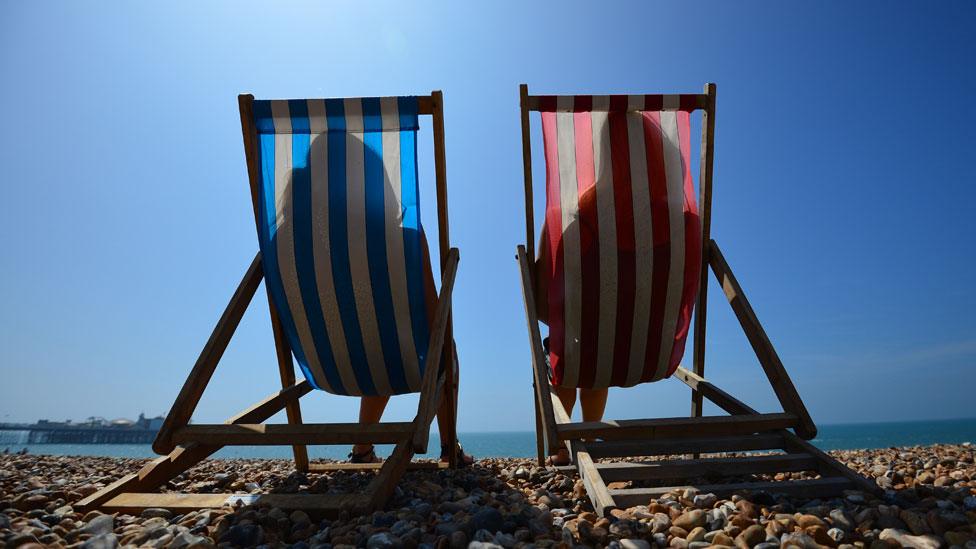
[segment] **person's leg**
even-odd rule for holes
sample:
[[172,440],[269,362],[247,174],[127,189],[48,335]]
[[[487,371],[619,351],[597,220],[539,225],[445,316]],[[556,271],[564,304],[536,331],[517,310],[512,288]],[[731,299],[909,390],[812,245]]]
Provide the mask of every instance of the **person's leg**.
[[[367,396],[361,398],[359,417],[359,423],[364,424],[374,424],[379,422],[390,397],[378,396]],[[352,449],[353,456],[365,456],[373,450],[373,444],[355,444]]]
[[553,387],[554,391],[565,409],[568,416],[572,418],[572,412],[576,401],[577,391],[575,388]]
[[580,401],[583,421],[601,421],[605,410],[608,393],[608,389],[580,389]]

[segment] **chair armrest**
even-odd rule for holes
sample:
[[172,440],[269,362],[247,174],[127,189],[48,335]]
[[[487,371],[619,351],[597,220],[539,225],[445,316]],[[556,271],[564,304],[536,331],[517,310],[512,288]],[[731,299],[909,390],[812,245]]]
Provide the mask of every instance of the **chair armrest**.
[[445,343],[445,337],[450,316],[452,296],[459,258],[459,249],[451,248],[448,254],[443,273],[440,293],[434,316],[428,351],[424,364],[424,369],[417,415],[415,419],[415,430],[413,445],[415,453],[426,453],[428,442],[430,425],[439,406],[442,392],[438,391],[441,359]]

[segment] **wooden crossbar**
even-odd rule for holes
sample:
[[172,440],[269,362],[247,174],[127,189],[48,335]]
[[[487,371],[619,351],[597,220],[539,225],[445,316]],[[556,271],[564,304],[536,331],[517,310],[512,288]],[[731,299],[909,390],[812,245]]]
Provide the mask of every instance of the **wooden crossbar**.
[[587,443],[590,455],[596,458],[668,455],[727,452],[781,449],[784,444],[784,437],[776,432],[754,435],[706,437],[698,438],[642,440],[620,440],[591,442]]
[[410,437],[414,431],[414,422],[390,422],[373,424],[345,423],[319,424],[205,424],[191,425],[177,430],[173,436],[173,440],[180,444],[194,442],[225,445],[277,445],[298,444],[321,445],[344,444],[384,444],[395,443]]
[[669,418],[629,420],[613,420],[569,423],[557,425],[558,437],[563,440],[600,438],[604,440],[621,439],[636,439],[651,440],[659,438],[687,438],[714,435],[739,435],[792,427],[796,425],[797,419],[795,415],[784,413],[767,414]]
[[602,516],[611,508],[615,506],[612,498],[604,481],[585,444],[578,440],[570,442],[570,449],[582,480],[597,513]]
[[726,476],[762,473],[807,471],[818,469],[818,460],[811,454],[785,454],[719,458],[688,459],[632,463],[625,462],[601,463],[596,466],[603,478],[607,482],[634,480],[673,479],[704,477],[708,478]]
[[316,515],[333,516],[344,510],[354,513],[368,509],[370,497],[360,494],[226,494],[167,493],[163,494],[145,493],[121,493],[105,503],[101,508],[107,513],[138,513],[147,508],[163,508],[179,514],[202,508],[217,508],[227,505],[267,505],[287,510],[303,510]]
[[[339,471],[354,472],[377,471],[382,468],[383,463],[361,463],[335,462],[333,463],[310,463],[309,468],[309,472],[335,472]],[[437,461],[412,461],[406,465],[406,470],[421,470],[426,471],[446,469],[450,467],[449,463]]]
[[[788,430],[782,430],[779,434],[784,438],[783,448],[789,452],[807,453],[817,458],[819,462],[818,470],[825,476],[841,476],[846,478],[856,485],[858,489],[879,495],[883,492],[877,484],[855,472],[810,443]],[[675,373],[675,377],[683,382],[691,388],[731,414],[757,414],[758,412],[700,376],[680,366]]]
[[831,477],[817,479],[786,481],[752,482],[687,486],[672,486],[648,488],[633,488],[610,490],[610,495],[617,506],[623,508],[639,505],[646,505],[651,499],[655,499],[676,490],[695,489],[701,493],[712,493],[719,497],[727,497],[738,492],[753,491],[762,491],[799,497],[814,498],[836,495],[852,487],[851,481],[844,478]]
[[[646,94],[628,95],[624,94],[610,95],[527,95],[526,100],[527,111],[556,112],[573,112],[573,108],[564,106],[559,102],[559,98],[573,98],[580,97],[605,99],[604,103],[610,103],[609,99],[618,98],[623,100],[629,110],[681,110],[686,111],[705,110],[710,104],[710,99],[708,94]],[[591,108],[590,111],[597,111],[597,108]]]

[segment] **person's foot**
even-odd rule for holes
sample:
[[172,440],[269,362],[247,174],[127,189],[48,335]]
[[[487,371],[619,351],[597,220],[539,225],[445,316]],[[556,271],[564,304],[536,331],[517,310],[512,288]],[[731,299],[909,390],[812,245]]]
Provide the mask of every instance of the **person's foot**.
[[383,460],[376,455],[373,445],[357,445],[352,448],[352,451],[349,455],[349,462],[354,464],[373,463],[381,463]]
[[547,464],[550,466],[567,466],[571,464],[571,462],[568,450],[564,448],[560,448],[555,455],[552,455],[547,458]]
[[[457,464],[461,467],[466,467],[472,465],[474,462],[474,458],[464,452],[462,447],[459,442],[456,446],[457,458]],[[450,450],[448,446],[444,445],[441,448],[440,462],[450,462]]]

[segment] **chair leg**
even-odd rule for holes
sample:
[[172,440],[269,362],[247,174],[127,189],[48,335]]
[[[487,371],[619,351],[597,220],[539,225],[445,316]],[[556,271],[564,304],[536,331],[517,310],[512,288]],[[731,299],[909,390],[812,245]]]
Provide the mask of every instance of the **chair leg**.
[[[453,345],[451,345],[449,359],[451,362],[452,366],[445,376],[443,402],[440,410],[448,415],[443,420],[447,425],[446,440],[441,440],[441,444],[447,446],[450,450],[448,463],[451,468],[457,468],[459,464],[456,448],[458,443],[456,430],[457,420],[457,371]],[[438,424],[442,421],[438,418]]]
[[536,428],[537,454],[538,465],[541,467],[545,467],[545,442],[543,434],[542,417],[538,400],[535,397],[533,392],[533,400],[535,412]]
[[366,490],[370,497],[370,511],[375,511],[383,508],[395,490],[396,485],[407,469],[414,454],[411,441],[398,443],[393,452],[382,465],[379,472],[371,481]]

